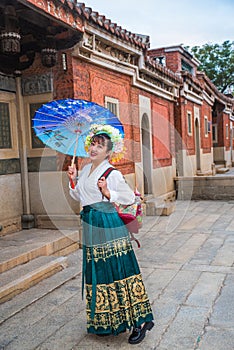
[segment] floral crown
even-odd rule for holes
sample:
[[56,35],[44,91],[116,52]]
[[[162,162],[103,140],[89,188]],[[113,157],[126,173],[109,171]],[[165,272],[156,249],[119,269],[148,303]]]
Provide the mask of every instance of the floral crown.
[[113,145],[111,159],[112,162],[117,162],[124,157],[124,154],[125,150],[123,137],[118,129],[112,126],[108,125],[96,124],[92,124],[94,125],[91,125],[89,133],[85,141],[85,149],[87,153],[91,143],[93,135],[94,136],[103,133],[107,134],[110,138]]

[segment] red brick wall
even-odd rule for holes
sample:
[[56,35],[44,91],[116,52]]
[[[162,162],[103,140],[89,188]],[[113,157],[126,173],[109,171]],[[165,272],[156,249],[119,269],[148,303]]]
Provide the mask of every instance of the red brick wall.
[[[53,93],[54,99],[74,98],[73,81],[73,70],[72,63],[71,50],[67,50],[69,51],[63,51],[58,53],[58,61],[56,65],[53,69],[53,70],[54,95]],[[62,52],[66,53],[67,61],[67,70],[65,71],[63,70],[62,61]]]
[[[183,135],[184,135],[183,139],[185,143],[187,150],[188,154],[190,155],[194,155],[195,153],[195,127],[194,122],[195,124],[194,113],[194,105],[192,102],[188,101],[184,108],[184,121],[182,122],[183,124],[184,130]],[[191,119],[192,129],[192,135],[188,134],[188,120],[187,113],[190,112],[192,117]]]
[[28,69],[23,71],[22,76],[22,77],[26,77],[38,75],[47,73],[51,71],[51,68],[47,68],[43,66],[42,65],[41,60],[41,56],[40,54],[36,54],[35,59],[33,63]]
[[161,48],[161,49],[150,50],[149,52],[149,56],[153,58],[154,57],[165,56],[166,58],[166,67],[170,69],[171,71],[176,72],[181,70],[181,54],[178,52],[165,52],[165,49]]
[[[175,108],[176,133],[178,133],[177,139],[180,139],[176,142],[181,144],[180,149],[186,149],[189,156],[190,155],[195,155],[195,130],[194,121],[195,123],[194,114],[194,103],[187,101],[187,105],[183,103],[183,99],[180,100],[180,105]],[[211,152],[211,144],[212,142],[211,133],[208,134],[208,138],[205,137],[204,122],[204,115],[206,115],[211,122],[211,111],[208,105],[203,108],[205,109],[200,109],[200,134],[201,148],[203,149],[203,153],[207,153]],[[191,113],[191,117],[192,135],[188,134],[188,120],[187,113],[189,112]]]
[[[225,113],[223,113],[223,133],[224,145],[226,149],[226,151],[229,151],[230,149],[230,124],[229,115]],[[228,125],[228,138],[226,138],[226,125]]]
[[217,113],[216,117],[213,118],[213,123],[216,124],[217,124],[218,132],[218,141],[217,146],[220,147],[225,147],[226,143],[225,134],[226,129],[225,126],[228,121],[228,117],[226,121],[225,115],[221,110],[220,112],[217,108],[216,115]]
[[[125,134],[125,145],[127,149],[124,160],[114,164],[117,168],[121,168],[121,171],[125,174],[134,172],[134,162],[137,161],[135,155],[139,156],[140,152],[136,152],[136,144],[139,140],[139,127],[137,127],[135,121],[139,118],[135,115],[136,109],[131,102],[131,78],[107,69],[102,68],[86,62],[81,61],[80,59],[74,58],[73,60],[74,90],[74,98],[79,98],[95,102],[103,106],[105,105],[105,96],[111,97],[119,100],[120,119],[124,126]],[[138,142],[138,146],[140,150],[140,146]]]
[[73,78],[72,63],[72,59],[69,51],[65,51],[67,52],[67,67],[68,67],[67,71],[63,71],[62,66],[62,60],[61,56],[62,52],[58,52],[57,57],[57,64],[52,68],[48,68],[43,66],[41,62],[41,55],[37,54],[35,59],[33,63],[27,70],[23,71],[22,77],[25,77],[44,74],[52,71],[53,81],[53,99],[73,98],[74,94],[73,89]]
[[[154,168],[165,166],[168,166],[172,164],[172,152],[171,154],[172,138],[174,141],[174,126],[170,119],[171,109],[170,111],[170,106],[166,101],[162,101],[154,99],[154,101],[152,104],[152,133],[153,133],[152,137],[153,157],[153,164]],[[173,110],[173,104],[172,107],[172,112]]]
[[[153,166],[155,167],[171,165],[175,146],[174,135],[174,104],[163,99],[150,94],[131,86],[131,77],[129,77],[105,68],[101,68],[94,65],[71,56],[69,49],[67,52],[67,70],[63,71],[61,53],[63,52],[58,53],[58,61],[56,66],[52,68],[43,67],[40,60],[40,56],[38,56],[33,65],[24,74],[26,75],[41,74],[51,70],[53,72],[54,92],[53,99],[76,98],[92,101],[104,106],[105,96],[115,98],[120,101],[120,119],[124,125],[125,133],[125,144],[127,148],[125,159],[114,165],[118,168],[125,174],[134,172],[134,163],[141,161],[139,101],[139,95],[143,95],[152,99],[152,107],[153,147]],[[57,159],[58,169],[66,170],[71,161],[71,156],[58,155]],[[76,159],[76,163],[79,168],[88,160]],[[159,134],[163,132],[163,137]]]
[[200,116],[201,124],[200,136],[201,140],[201,148],[203,149],[203,153],[209,153],[211,152],[212,142],[212,127],[210,126],[211,131],[209,132],[208,133],[208,137],[205,136],[205,115],[208,119],[208,122],[212,123],[212,114],[211,107],[204,101],[203,100],[203,104],[201,107],[201,118]]
[[173,71],[174,72],[179,72],[182,70],[182,66],[181,61],[182,59],[190,65],[193,69],[195,74],[196,74],[197,69],[196,65],[193,64],[186,51],[185,51],[183,55],[182,48],[178,47],[178,51],[171,51],[170,53],[170,49],[166,52],[166,48],[154,49],[149,51],[148,54],[150,57],[154,57],[165,56],[166,58],[166,67]]

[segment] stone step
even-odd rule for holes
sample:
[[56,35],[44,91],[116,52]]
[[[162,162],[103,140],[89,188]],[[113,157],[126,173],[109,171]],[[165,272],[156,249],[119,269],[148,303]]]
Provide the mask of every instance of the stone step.
[[48,256],[53,255],[60,256],[69,254],[79,248],[79,244],[80,234],[79,230],[75,231],[71,231],[47,230],[32,229],[30,230],[25,230],[9,235],[0,237],[1,254],[0,257],[0,272],[5,272],[19,265],[24,264],[32,260],[41,256]]
[[49,257],[45,256],[43,257],[38,257],[24,265],[17,266],[14,268],[1,274],[0,291],[0,303],[3,303],[11,299],[16,295],[35,285],[43,279],[47,278],[61,270],[67,267],[67,257]]
[[220,167],[222,168],[217,168],[216,171],[218,174],[222,174],[228,172],[230,169],[226,167]]
[[67,264],[67,259],[63,256],[70,254],[79,248],[79,243],[80,231],[76,231],[66,230],[62,231],[58,230],[45,230],[34,229],[30,230],[25,230],[9,235],[0,237],[1,252],[0,261],[1,282],[0,285],[0,303],[3,303],[12,299],[12,298],[38,283],[42,280],[49,277],[65,268]]
[[0,325],[1,325],[8,320],[11,319],[18,314],[23,310],[27,309],[31,304],[35,305],[37,301],[43,300],[47,296],[48,296],[56,290],[61,286],[74,279],[78,277],[79,281],[78,283],[81,288],[81,280],[82,256],[82,250],[80,249],[70,254],[66,257],[67,261],[67,267],[53,275],[48,278],[42,280],[37,284],[17,295],[13,298],[9,300],[5,303],[0,304]]
[[164,203],[160,205],[156,206],[156,216],[168,216],[172,214],[174,212],[176,207],[175,202],[167,202],[169,203]]
[[168,216],[174,212],[175,211],[176,197],[176,191],[173,190],[165,195],[161,196],[155,197],[146,201],[146,216]]

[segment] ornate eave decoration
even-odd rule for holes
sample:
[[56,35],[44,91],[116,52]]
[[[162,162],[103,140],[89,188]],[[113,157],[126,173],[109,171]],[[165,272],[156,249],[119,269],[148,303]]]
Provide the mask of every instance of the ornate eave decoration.
[[[84,31],[83,22],[80,15],[81,15],[79,4],[76,4],[76,1],[56,0],[39,0],[41,1],[35,0],[25,0],[29,3],[32,4],[35,8],[35,10],[39,8],[40,9],[54,18],[65,24],[71,26],[69,27],[74,28],[79,31],[82,32]],[[24,2],[21,0],[19,0],[19,2]]]
[[94,34],[89,33],[85,32],[82,42],[82,45],[80,45],[80,53],[83,54],[89,52],[96,52],[104,56],[108,56],[118,61],[133,65],[137,65],[138,64],[139,54],[138,55],[134,52],[126,51],[123,50],[125,49],[121,49],[121,46],[117,47],[112,45],[106,41],[101,38],[101,37]]
[[41,55],[41,61],[43,66],[50,68],[57,64],[57,53],[60,49],[65,50],[75,45],[81,38],[84,30],[82,20],[77,14],[72,13],[71,7],[67,4],[63,4],[57,0],[42,0],[38,1],[28,0],[1,0],[0,5],[0,51],[1,71],[6,74],[18,74],[32,65],[37,54]]
[[99,66],[115,70],[133,77],[133,85],[143,89],[159,96],[162,96],[170,100],[175,100],[179,95],[179,88],[183,80],[167,69],[158,68],[146,63],[143,52],[137,48],[130,45],[128,46],[120,41],[114,39],[113,41],[110,35],[107,36],[103,31],[98,32],[94,27],[94,33],[90,33],[92,27],[88,27],[89,32],[85,32],[82,41],[75,48],[73,55],[75,57],[79,57]]
[[2,53],[8,55],[14,55],[19,53],[20,51],[20,41],[21,37],[19,33],[18,19],[17,17],[15,8],[11,5],[7,5],[4,9],[3,15],[4,19],[4,28],[1,32],[0,37],[0,41],[1,45],[0,48]]

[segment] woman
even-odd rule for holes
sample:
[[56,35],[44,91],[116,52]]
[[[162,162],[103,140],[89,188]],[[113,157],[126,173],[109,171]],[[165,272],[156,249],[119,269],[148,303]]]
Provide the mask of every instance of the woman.
[[146,331],[154,327],[152,311],[139,268],[131,243],[128,232],[112,203],[116,202],[127,205],[133,203],[135,198],[134,193],[127,184],[119,171],[115,170],[105,179],[102,175],[110,165],[108,159],[114,154],[120,157],[123,150],[123,139],[117,128],[104,125],[94,125],[91,129],[91,133],[86,139],[85,145],[90,157],[91,162],[83,168],[78,178],[75,166],[68,167],[68,175],[73,183],[70,187],[70,194],[75,200],[79,200],[83,208],[81,215],[83,227],[83,277],[82,281],[83,289],[85,282],[86,292],[87,331],[101,336],[120,333],[132,328],[133,330],[128,340],[130,344],[138,344],[144,339]]

